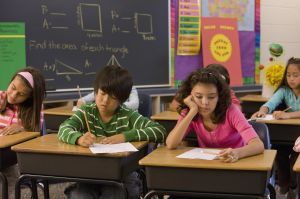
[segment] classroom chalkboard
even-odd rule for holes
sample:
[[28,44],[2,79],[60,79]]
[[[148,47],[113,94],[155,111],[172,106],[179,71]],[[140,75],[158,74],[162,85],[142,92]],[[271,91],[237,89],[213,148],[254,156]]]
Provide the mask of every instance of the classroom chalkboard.
[[170,84],[169,50],[169,0],[164,0],[62,0],[0,0],[0,22],[25,22],[26,36],[26,64],[42,70],[46,80],[47,90],[62,90],[75,89],[79,84],[82,89],[92,87],[96,72],[100,68],[108,64],[116,64],[127,68],[132,75],[136,86],[146,87],[157,86],[166,86]]

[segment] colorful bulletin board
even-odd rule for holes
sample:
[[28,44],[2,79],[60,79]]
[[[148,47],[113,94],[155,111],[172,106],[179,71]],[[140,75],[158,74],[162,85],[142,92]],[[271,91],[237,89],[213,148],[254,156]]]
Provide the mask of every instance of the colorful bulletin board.
[[238,39],[237,20],[233,18],[207,17],[202,17],[202,41],[203,53],[203,65],[206,66],[210,64],[218,63],[224,65],[228,70],[230,77],[230,82],[231,86],[241,86],[242,84],[241,59],[240,61],[240,48]]
[[[215,17],[230,18],[234,17],[238,19],[238,29],[240,49],[241,68],[243,80],[243,85],[251,84],[255,84],[255,72],[259,64],[259,52],[260,30],[260,21],[259,17],[260,13],[260,0],[254,0],[256,1],[248,0],[202,0],[200,5],[201,9],[201,17]],[[192,71],[199,67],[203,67],[203,50],[202,46],[198,55],[181,55],[177,53],[178,40],[179,20],[180,13],[179,12],[179,0],[171,0],[171,41],[172,47],[171,51],[172,55],[171,63],[173,68],[172,71],[174,72],[173,77],[175,87],[179,85],[182,80]]]
[[25,41],[25,23],[8,23],[0,22],[0,90],[6,90],[12,76],[17,70],[26,66]]

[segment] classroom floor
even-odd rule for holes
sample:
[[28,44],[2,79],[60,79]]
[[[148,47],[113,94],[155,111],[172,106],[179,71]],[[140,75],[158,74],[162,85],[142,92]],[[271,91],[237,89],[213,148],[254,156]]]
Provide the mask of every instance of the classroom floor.
[[[2,171],[7,178],[8,182],[8,188],[9,198],[7,199],[14,199],[15,193],[14,193],[16,178],[16,176],[19,176],[18,169],[16,165],[11,167],[10,167]],[[50,198],[53,199],[66,199],[64,192],[65,187],[69,186],[71,184],[69,183],[56,183],[58,184],[53,184],[49,185],[50,194]],[[22,188],[21,193],[22,199],[31,199],[31,193],[29,188],[25,186]],[[43,199],[44,197],[42,190],[39,187],[38,190],[38,197],[39,199]],[[0,195],[2,192],[2,190],[0,190]]]

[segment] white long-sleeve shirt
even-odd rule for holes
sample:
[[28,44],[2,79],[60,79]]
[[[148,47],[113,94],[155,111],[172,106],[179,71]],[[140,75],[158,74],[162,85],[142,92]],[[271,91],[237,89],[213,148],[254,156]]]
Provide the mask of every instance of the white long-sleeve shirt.
[[[134,87],[133,86],[129,97],[124,104],[129,108],[133,110],[138,110],[139,105],[139,101],[137,89]],[[94,92],[91,93],[81,98],[87,103],[95,101],[95,96]]]

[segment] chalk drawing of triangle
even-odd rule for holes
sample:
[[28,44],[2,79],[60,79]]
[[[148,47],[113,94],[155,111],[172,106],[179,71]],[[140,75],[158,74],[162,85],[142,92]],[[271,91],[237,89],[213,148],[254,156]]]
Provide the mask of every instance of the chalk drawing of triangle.
[[118,61],[117,58],[113,55],[112,55],[107,64],[108,65],[110,65],[121,66]]
[[58,75],[80,75],[84,73],[80,71],[75,68],[68,65],[57,59],[55,59],[56,73]]

